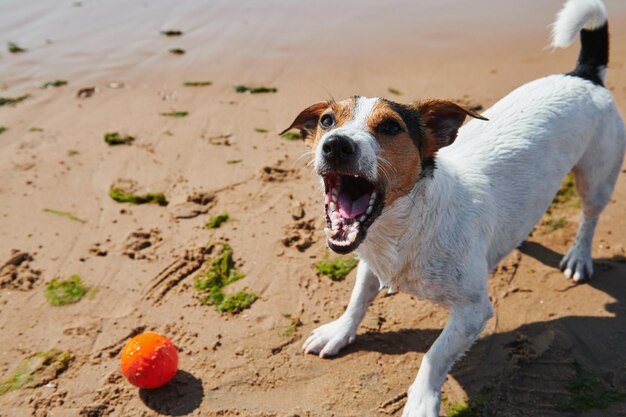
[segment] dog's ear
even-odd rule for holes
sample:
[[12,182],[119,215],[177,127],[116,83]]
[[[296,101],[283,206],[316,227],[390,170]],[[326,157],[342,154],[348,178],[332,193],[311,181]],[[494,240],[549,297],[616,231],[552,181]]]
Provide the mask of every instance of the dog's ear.
[[299,129],[302,139],[306,139],[310,135],[314,135],[317,128],[319,119],[324,110],[328,108],[328,102],[318,102],[306,108],[298,115],[290,126],[279,134],[281,135],[290,130],[295,128]]
[[429,137],[425,149],[426,154],[424,157],[433,157],[436,151],[441,148],[452,144],[456,138],[459,129],[467,116],[483,120],[489,120],[477,113],[451,101],[438,99],[430,99],[415,103],[414,107],[418,112]]

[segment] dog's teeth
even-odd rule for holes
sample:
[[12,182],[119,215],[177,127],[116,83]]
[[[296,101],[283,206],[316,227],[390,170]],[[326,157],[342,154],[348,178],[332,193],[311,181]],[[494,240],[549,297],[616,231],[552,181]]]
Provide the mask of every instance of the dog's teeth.
[[333,237],[337,234],[337,231],[331,229],[327,227],[323,229],[326,235],[329,239]]
[[350,242],[354,242],[355,241],[357,236],[357,232],[353,231],[348,234],[348,239]]
[[352,225],[355,229],[359,227],[360,225],[359,221],[355,221]]
[[341,216],[339,212],[337,211],[333,211],[331,215],[331,218],[336,220],[340,220],[341,218]]
[[330,202],[329,205],[329,209],[331,213],[336,211],[336,207],[334,202]]
[[365,214],[363,215],[359,218],[359,220],[361,223],[365,221],[367,216]]
[[332,195],[336,197],[338,196],[339,192],[337,188],[333,188],[332,191]]
[[369,206],[366,211],[366,214],[369,215],[372,213],[373,209],[373,207],[371,206]]
[[371,195],[371,200],[375,200],[377,196],[377,195],[376,191],[373,191]]

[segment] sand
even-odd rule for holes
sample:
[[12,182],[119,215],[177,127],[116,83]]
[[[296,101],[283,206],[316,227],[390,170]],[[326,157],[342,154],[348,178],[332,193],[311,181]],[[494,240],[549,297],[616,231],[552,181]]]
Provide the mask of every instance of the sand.
[[[355,273],[338,283],[318,274],[313,264],[330,256],[324,244],[322,197],[304,145],[277,136],[300,110],[315,101],[358,94],[408,101],[428,97],[463,99],[487,107],[518,85],[544,75],[572,70],[579,49],[548,51],[548,28],[560,1],[418,2],[260,2],[88,1],[62,2],[6,0],[0,4],[0,42],[15,42],[28,51],[17,55],[0,50],[0,97],[32,96],[21,103],[0,108],[0,178],[0,379],[10,375],[25,356],[52,349],[72,352],[74,359],[65,371],[31,387],[0,395],[0,417],[29,416],[373,416],[400,415],[405,393],[416,374],[423,355],[447,321],[444,308],[400,294],[376,298],[354,342],[338,358],[327,360],[301,354],[300,346],[312,329],[340,315],[347,303]],[[483,416],[578,416],[560,408],[572,396],[567,387],[577,362],[608,386],[626,390],[626,238],[626,171],[621,172],[614,197],[600,220],[593,250],[597,273],[591,283],[575,286],[558,272],[557,263],[574,239],[578,216],[575,203],[558,206],[491,276],[488,287],[497,312],[479,341],[454,368],[444,386],[444,416],[449,405],[483,398]],[[172,384],[153,392],[140,391],[125,382],[119,371],[119,352],[127,338],[146,329],[167,334],[180,348],[180,371]],[[207,242],[227,242],[232,246],[237,268],[247,276],[226,289],[230,292],[245,289],[260,297],[250,308],[234,316],[201,304],[193,284],[195,276],[214,255],[206,249]],[[622,110],[626,105],[626,5],[608,0],[613,43],[607,83]],[[43,295],[48,281],[78,273],[92,292],[75,305],[52,307]],[[107,196],[112,185],[166,194],[168,206],[120,204]],[[626,402],[615,401],[605,410],[586,411],[584,416],[617,416],[626,414]],[[115,131],[137,138],[130,145],[106,146],[102,135]],[[234,84],[277,87],[276,94],[236,94]],[[209,218],[225,211],[231,218],[217,230],[203,227]],[[60,78],[69,84],[44,91],[39,84]],[[213,81],[209,87],[183,87],[183,81]],[[161,112],[188,111],[187,118],[162,117]],[[159,30],[182,29],[181,37],[164,37]],[[77,98],[79,89],[95,87],[92,97]],[[69,213],[85,222],[51,213],[50,209]],[[566,219],[552,232],[548,219]],[[169,54],[171,48],[184,48],[184,55]],[[292,319],[302,321],[291,334]]]

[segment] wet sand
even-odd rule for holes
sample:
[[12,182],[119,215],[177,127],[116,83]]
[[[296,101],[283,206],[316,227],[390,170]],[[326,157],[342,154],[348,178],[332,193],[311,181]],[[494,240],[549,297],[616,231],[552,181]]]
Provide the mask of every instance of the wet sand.
[[[0,172],[0,266],[12,259],[13,250],[23,253],[14,278],[0,277],[0,378],[10,374],[26,355],[55,348],[73,353],[74,359],[67,370],[45,386],[23,389],[0,396],[0,416],[151,416],[156,414],[210,416],[399,416],[403,394],[415,376],[423,355],[446,322],[446,310],[403,294],[377,297],[353,345],[336,360],[301,355],[299,347],[312,329],[338,316],[346,306],[355,272],[339,283],[318,275],[313,265],[329,255],[324,243],[321,196],[302,144],[276,136],[303,107],[316,101],[358,94],[408,101],[428,97],[470,99],[486,108],[520,84],[541,76],[573,69],[579,47],[553,52],[547,49],[548,28],[561,1],[503,2],[489,1],[459,6],[456,2],[317,2],[305,5],[292,2],[141,2],[105,1],[59,2],[6,0],[0,4],[0,42],[14,41],[27,50],[23,55],[0,51],[0,97],[32,96],[17,105],[0,107]],[[557,406],[570,395],[566,388],[575,360],[597,373],[605,383],[626,390],[625,242],[626,173],[622,172],[612,201],[600,220],[593,250],[597,273],[592,283],[572,287],[555,266],[574,238],[578,213],[574,205],[559,206],[551,216],[565,219],[564,226],[548,233],[543,222],[523,246],[507,258],[490,279],[490,294],[498,311],[479,342],[453,371],[444,386],[445,406],[489,393],[486,416],[569,416]],[[155,393],[139,392],[120,378],[117,355],[127,336],[143,329],[167,333],[181,350],[177,382]],[[199,303],[193,284],[207,242],[230,241],[238,267],[247,276],[228,291],[246,288],[260,297],[250,308],[237,315],[221,314]],[[607,0],[613,45],[607,83],[622,110],[626,103],[626,4]],[[44,297],[44,288],[53,277],[79,274],[96,293],[71,306],[51,307]],[[107,196],[110,186],[132,179],[138,191],[164,192],[169,206],[117,204]],[[113,130],[137,137],[131,145],[108,147],[102,135]],[[266,85],[278,88],[277,94],[236,94],[234,84]],[[626,412],[626,403],[614,402],[605,410],[587,412],[583,415],[619,416]],[[232,219],[214,231],[203,227],[210,217],[227,211]],[[43,90],[38,84],[57,79],[68,80],[67,86]],[[44,209],[68,211],[86,223],[51,214]],[[301,319],[302,325],[286,336],[290,323],[285,314]],[[189,88],[182,82],[212,80],[212,86]],[[96,87],[93,97],[77,99],[78,89]],[[182,37],[163,37],[159,30],[182,29]],[[188,111],[185,118],[163,117],[160,112]],[[171,55],[169,48],[185,48],[185,55]]]

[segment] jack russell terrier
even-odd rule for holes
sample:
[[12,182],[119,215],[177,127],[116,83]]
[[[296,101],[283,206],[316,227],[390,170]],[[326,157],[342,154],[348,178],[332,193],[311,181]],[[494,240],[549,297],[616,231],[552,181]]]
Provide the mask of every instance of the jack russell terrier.
[[[409,390],[403,417],[438,417],[441,387],[454,362],[476,341],[494,311],[487,290],[487,277],[501,259],[523,242],[551,203],[565,175],[572,170],[582,203],[579,228],[574,243],[560,263],[565,275],[579,283],[592,276],[592,240],[599,215],[607,205],[622,165],[626,141],[624,125],[613,98],[603,83],[608,61],[608,28],[605,8],[601,0],[569,0],[558,14],[552,33],[552,47],[568,47],[580,32],[582,46],[574,72],[540,78],[513,91],[481,115],[447,100],[431,99],[403,105],[385,99],[356,96],[339,102],[319,102],[303,110],[288,129],[297,128],[315,150],[315,167],[325,188],[326,242],[332,251],[343,254],[357,250],[359,260],[355,286],[345,313],[335,321],[317,328],[304,344],[303,351],[325,357],[335,355],[352,341],[369,305],[381,288],[403,291],[419,298],[433,301],[450,309],[449,322],[422,360],[416,379]],[[467,115],[474,119],[461,128]]]

